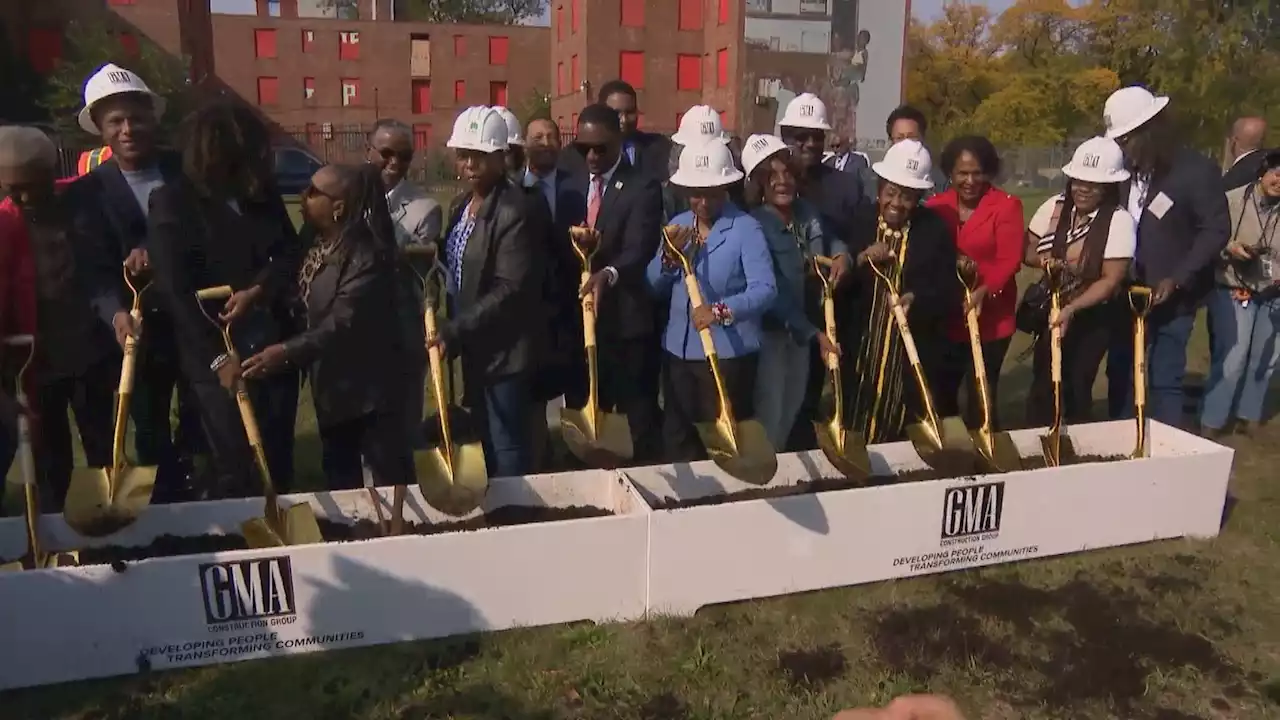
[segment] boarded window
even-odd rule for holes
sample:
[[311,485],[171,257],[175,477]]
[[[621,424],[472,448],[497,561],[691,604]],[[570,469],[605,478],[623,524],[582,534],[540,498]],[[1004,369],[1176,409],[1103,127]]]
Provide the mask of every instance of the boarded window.
[[412,96],[411,100],[412,110],[413,114],[426,114],[432,111],[431,94],[431,84],[429,80],[414,80],[412,83]]
[[576,134],[578,123],[578,113],[571,113],[571,125],[572,131]]
[[702,57],[698,55],[688,55],[682,54],[677,56],[677,90],[702,90]]
[[430,147],[432,136],[432,125],[429,123],[418,123],[413,125],[413,142],[415,150],[425,150]]
[[353,78],[345,78],[340,81],[343,106],[358,106],[360,103],[360,80]]
[[702,29],[703,23],[703,4],[704,0],[679,0],[679,13],[678,28],[681,30],[698,30]]
[[461,104],[465,102],[466,94],[466,84],[465,80],[456,80],[454,84],[454,100],[455,104]]
[[429,36],[421,35],[411,36],[411,56],[410,61],[411,77],[426,78],[431,76],[431,45]]
[[566,84],[565,67],[563,62],[558,62],[556,66],[556,90],[557,96],[562,96],[566,94]]
[[572,33],[576,34],[579,31],[581,19],[581,0],[571,0],[571,19]]
[[466,37],[463,35],[453,35],[453,49],[455,57],[463,57],[466,53]]
[[62,57],[63,47],[63,35],[61,30],[50,28],[32,28],[28,35],[28,60],[33,70],[40,74],[45,75],[53,71]]
[[304,101],[309,102],[315,99],[315,77],[303,77],[303,95]]
[[507,83],[504,81],[492,81],[490,84],[489,102],[490,106],[507,106]]
[[576,91],[580,86],[579,56],[575,54],[570,57],[570,80],[571,86]]
[[556,28],[556,38],[558,42],[563,41],[565,32],[565,19],[564,6],[559,4],[556,8],[555,24]]
[[620,0],[620,24],[624,27],[631,27],[640,28],[644,27],[644,10],[645,0]]
[[277,58],[277,34],[275,29],[255,29],[254,34],[255,58]]
[[258,77],[257,82],[258,105],[263,106],[273,106],[278,104],[279,79],[275,77]]
[[313,30],[305,29],[301,31],[301,46],[302,52],[307,53],[312,51],[315,40],[315,31]]
[[619,58],[619,75],[622,80],[630,84],[633,88],[640,89],[644,87],[645,71],[645,56],[643,51],[621,51]]
[[341,31],[339,39],[339,58],[342,60],[358,60],[360,56],[359,48],[360,32],[352,31]]
[[729,83],[729,53],[728,49],[722,48],[717,51],[716,60],[717,87],[721,88],[728,87]]
[[718,24],[726,24],[729,22],[730,8],[730,0],[718,0]]
[[496,36],[488,38],[489,50],[489,65],[506,65],[508,61],[508,55],[509,39],[504,36]]

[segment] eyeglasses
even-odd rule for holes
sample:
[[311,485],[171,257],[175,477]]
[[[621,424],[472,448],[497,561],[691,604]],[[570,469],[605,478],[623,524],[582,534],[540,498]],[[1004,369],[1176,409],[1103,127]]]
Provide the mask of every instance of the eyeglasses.
[[370,149],[377,153],[383,160],[388,162],[394,158],[398,158],[401,162],[408,163],[412,161],[414,154],[413,149],[407,149],[398,151],[390,148],[376,148],[371,146]]
[[598,155],[603,155],[607,153],[610,147],[608,143],[594,143],[574,142],[573,145],[576,151],[585,158],[593,151]]
[[790,145],[802,145],[814,141],[825,144],[825,132],[820,130],[794,130],[783,137],[784,141]]
[[335,196],[318,188],[314,184],[310,184],[301,192],[301,197],[305,199],[320,196],[332,201],[337,199]]

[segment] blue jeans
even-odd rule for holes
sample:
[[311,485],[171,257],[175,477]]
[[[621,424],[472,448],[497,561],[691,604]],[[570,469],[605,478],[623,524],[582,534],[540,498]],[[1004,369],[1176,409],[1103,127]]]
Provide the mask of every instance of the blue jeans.
[[489,382],[477,395],[473,407],[479,416],[478,424],[483,434],[482,444],[489,477],[517,477],[531,473],[533,456],[531,420],[532,390],[530,378],[524,374]]
[[1233,410],[1236,419],[1256,423],[1262,419],[1264,401],[1270,381],[1280,357],[1280,342],[1277,337],[1280,327],[1280,298],[1263,301],[1251,300],[1246,307],[1231,298],[1229,288],[1216,288],[1209,299],[1208,307],[1211,353],[1211,365],[1200,422],[1203,427],[1215,430],[1224,428],[1230,420]]
[[[1148,418],[1179,428],[1183,422],[1185,397],[1183,386],[1185,376],[1187,347],[1194,324],[1195,316],[1191,314],[1157,316],[1148,321],[1147,340]],[[1132,319],[1117,324],[1123,331],[1117,332],[1108,355],[1108,399],[1109,413],[1113,419],[1132,418],[1134,413],[1132,379]],[[1127,339],[1127,350],[1123,347]]]

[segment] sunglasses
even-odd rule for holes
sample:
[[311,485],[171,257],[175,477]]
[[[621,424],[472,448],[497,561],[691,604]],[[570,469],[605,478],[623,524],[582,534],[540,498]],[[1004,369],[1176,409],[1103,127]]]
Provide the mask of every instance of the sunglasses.
[[825,143],[825,132],[818,130],[798,130],[787,135],[784,139],[789,145],[797,145],[806,144],[812,141],[821,143]]
[[411,149],[397,151],[390,148],[375,148],[371,147],[370,149],[376,152],[383,160],[388,162],[394,158],[398,159],[402,162],[408,163],[412,161],[415,152]]
[[609,144],[605,143],[593,143],[574,142],[573,144],[576,151],[584,158],[588,156],[592,151],[599,155],[603,155],[607,153],[609,149]]
[[315,197],[323,197],[332,201],[337,199],[335,196],[318,188],[312,183],[302,190],[301,197],[304,199]]

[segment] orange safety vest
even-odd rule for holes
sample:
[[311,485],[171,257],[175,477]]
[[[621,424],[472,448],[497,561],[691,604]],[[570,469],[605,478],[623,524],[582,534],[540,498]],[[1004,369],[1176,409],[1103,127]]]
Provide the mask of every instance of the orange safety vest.
[[112,152],[109,146],[104,146],[93,150],[83,152],[79,157],[78,166],[78,175],[82,176],[87,174],[97,167],[111,158]]

